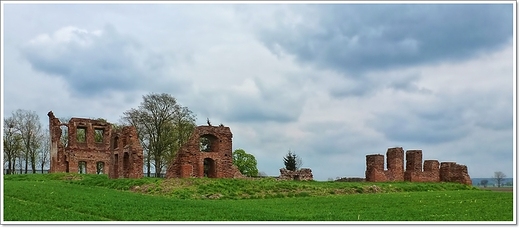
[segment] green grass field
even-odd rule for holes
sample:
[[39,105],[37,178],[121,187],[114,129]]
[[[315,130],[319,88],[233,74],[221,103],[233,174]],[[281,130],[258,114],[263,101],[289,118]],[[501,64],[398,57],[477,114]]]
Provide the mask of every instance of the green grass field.
[[388,183],[316,182],[278,181],[270,178],[264,179],[174,179],[168,180],[152,178],[113,180],[97,175],[43,174],[4,176],[4,221],[513,221],[513,193],[482,190],[469,186],[451,183]]

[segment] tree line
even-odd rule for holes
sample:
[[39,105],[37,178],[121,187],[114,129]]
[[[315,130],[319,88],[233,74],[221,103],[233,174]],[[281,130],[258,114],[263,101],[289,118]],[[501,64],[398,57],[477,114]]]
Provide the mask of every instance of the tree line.
[[3,133],[4,167],[7,165],[7,174],[12,174],[17,168],[26,174],[30,172],[35,173],[37,169],[43,170],[49,164],[50,156],[50,139],[49,132],[43,130],[39,117],[34,111],[18,109],[19,110],[14,111],[10,117],[4,119]]
[[[503,187],[504,185],[504,183],[503,182],[506,177],[506,176],[503,172],[499,171],[496,171],[491,179],[493,179],[497,185],[497,187]],[[484,179],[480,181],[481,182],[477,184],[484,187],[488,187],[487,186],[489,182],[487,179]]]

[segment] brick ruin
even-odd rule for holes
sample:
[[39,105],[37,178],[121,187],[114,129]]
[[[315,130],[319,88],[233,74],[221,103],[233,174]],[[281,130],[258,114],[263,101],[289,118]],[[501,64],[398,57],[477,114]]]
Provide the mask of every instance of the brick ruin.
[[208,177],[211,178],[238,178],[243,176],[238,169],[233,163],[232,150],[232,134],[229,127],[221,126],[197,126],[189,139],[179,150],[173,161],[170,164],[166,172],[166,178]]
[[313,177],[312,170],[308,168],[304,168],[297,170],[293,171],[283,168],[281,169],[280,170],[280,175],[278,178],[278,179],[283,180],[300,180],[304,181],[313,180]]
[[365,173],[366,181],[371,182],[403,181],[418,182],[455,182],[470,185],[472,184],[465,165],[458,164],[454,162],[444,162],[440,163],[436,160],[425,160],[423,166],[422,155],[422,150],[406,150],[406,171],[403,169],[404,165],[404,150],[400,147],[396,147],[387,149],[387,170],[384,169],[384,155],[379,154],[367,155],[366,158],[366,166],[367,168]]
[[[97,120],[81,118],[71,118],[68,123],[61,123],[59,119],[55,117],[52,111],[48,112],[49,120],[49,127],[51,139],[50,152],[51,152],[50,173],[64,172],[71,173],[100,174],[107,174],[111,178],[139,178],[143,176],[143,150],[137,137],[137,133],[135,128],[131,126],[126,126],[119,129],[112,128],[112,124],[101,120]],[[62,138],[62,134],[65,129],[68,135]]]

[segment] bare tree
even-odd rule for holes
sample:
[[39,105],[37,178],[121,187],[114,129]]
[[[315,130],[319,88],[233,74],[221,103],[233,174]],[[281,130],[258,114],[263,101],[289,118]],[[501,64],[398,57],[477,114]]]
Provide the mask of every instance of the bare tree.
[[493,178],[495,179],[498,186],[499,187],[501,187],[501,184],[503,180],[506,176],[503,172],[499,171],[495,171],[497,172],[494,172],[494,176]]
[[39,117],[34,111],[25,110],[17,109],[13,114],[13,118],[15,123],[14,128],[20,132],[22,143],[23,158],[25,163],[25,174],[28,170],[29,161],[34,174],[36,172],[37,152],[41,145],[42,137],[42,129]]
[[180,146],[184,144],[192,133],[195,126],[195,116],[189,109],[178,104],[175,98],[168,94],[151,94],[143,96],[143,100],[137,109],[132,109],[125,112],[122,118],[122,122],[136,127],[141,144],[145,153],[145,161],[147,168],[148,176],[150,172],[150,166],[154,165],[156,176],[159,176],[161,172],[169,163],[172,160]]
[[39,149],[38,156],[39,165],[40,165],[42,172],[50,160],[50,136],[49,134],[45,134],[41,143],[43,143],[42,144]]
[[20,154],[22,147],[21,140],[21,136],[19,132],[15,128],[15,123],[14,118],[10,117],[4,120],[4,124],[3,128],[4,132],[3,137],[4,161],[6,161],[8,166],[7,169],[7,174],[13,174],[15,170],[16,159]]
[[484,188],[487,187],[488,181],[487,179],[484,179],[480,181],[480,183]]
[[297,170],[301,169],[301,168],[303,164],[302,158],[299,156],[297,156],[296,159],[296,168]]
[[[23,172],[23,167],[25,166],[23,166],[25,159],[24,160],[25,155],[21,152],[20,154],[19,152],[19,155],[17,159],[18,163],[17,166],[16,166],[19,172],[18,174],[22,174]],[[16,167],[14,170],[16,174]]]

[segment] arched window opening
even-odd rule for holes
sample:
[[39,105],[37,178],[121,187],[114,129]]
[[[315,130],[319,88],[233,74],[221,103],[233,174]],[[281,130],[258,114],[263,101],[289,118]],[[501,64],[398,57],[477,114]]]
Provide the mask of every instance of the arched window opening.
[[61,132],[60,141],[63,146],[66,147],[68,146],[68,127],[66,125],[62,125],[60,126]]
[[216,172],[215,162],[213,159],[209,158],[205,158],[204,161],[204,177],[212,178],[216,178],[217,177]]
[[201,136],[199,142],[200,140],[199,146],[200,144],[200,151],[203,152],[214,152],[218,151],[218,145],[219,147],[218,138],[215,136],[210,134],[206,134]]

